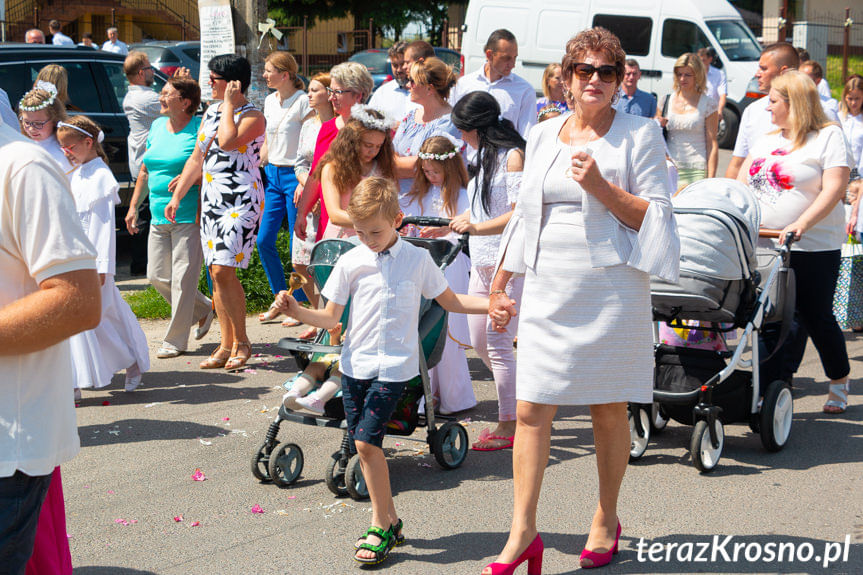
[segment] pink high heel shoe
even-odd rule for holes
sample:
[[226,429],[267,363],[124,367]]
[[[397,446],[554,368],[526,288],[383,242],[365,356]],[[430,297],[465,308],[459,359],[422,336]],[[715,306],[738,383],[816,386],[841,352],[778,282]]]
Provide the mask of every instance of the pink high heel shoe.
[[[611,549],[604,553],[589,551],[585,548],[581,553],[580,558],[580,566],[585,569],[605,566],[611,562],[613,555],[618,554],[618,544],[621,533],[621,526],[619,520],[618,522],[615,540]],[[584,560],[589,560],[592,564],[588,565],[584,565]]]
[[502,563],[494,562],[487,565],[486,568],[491,568],[491,575],[512,575],[517,567],[522,563],[528,561],[527,570],[527,575],[541,575],[542,559],[544,548],[543,541],[538,533],[535,538],[520,556],[513,563]]

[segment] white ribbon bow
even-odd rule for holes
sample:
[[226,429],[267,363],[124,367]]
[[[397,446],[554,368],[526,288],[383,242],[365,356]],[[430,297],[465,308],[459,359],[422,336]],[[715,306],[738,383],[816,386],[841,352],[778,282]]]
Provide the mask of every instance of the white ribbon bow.
[[278,42],[283,38],[283,33],[276,28],[276,21],[268,17],[266,21],[258,23],[258,30],[261,34],[261,38],[258,46],[259,50],[265,37],[269,32]]

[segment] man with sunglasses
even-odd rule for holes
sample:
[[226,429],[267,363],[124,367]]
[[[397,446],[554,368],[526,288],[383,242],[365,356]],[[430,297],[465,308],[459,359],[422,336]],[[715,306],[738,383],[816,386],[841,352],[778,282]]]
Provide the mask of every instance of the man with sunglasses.
[[450,102],[453,106],[465,95],[474,91],[483,91],[492,95],[499,103],[503,118],[510,120],[521,135],[526,138],[530,128],[536,121],[536,92],[531,84],[512,72],[518,56],[518,48],[516,38],[511,32],[505,29],[499,29],[491,33],[485,46],[486,63],[478,70],[459,79],[450,96]]
[[633,59],[625,60],[624,75],[619,92],[619,98],[614,108],[619,111],[644,117],[651,118],[656,115],[657,105],[657,98],[652,94],[642,91],[637,88],[638,82],[641,76],[640,67],[637,61]]

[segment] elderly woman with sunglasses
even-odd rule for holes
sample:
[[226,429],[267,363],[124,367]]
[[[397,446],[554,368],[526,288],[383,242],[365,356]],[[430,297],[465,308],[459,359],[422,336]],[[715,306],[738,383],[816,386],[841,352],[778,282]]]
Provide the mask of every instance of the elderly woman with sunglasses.
[[558,405],[589,405],[593,427],[600,497],[580,559],[581,568],[607,565],[616,551],[621,529],[616,503],[631,449],[626,404],[652,402],[653,350],[649,281],[651,273],[675,282],[678,274],[679,244],[671,208],[669,186],[660,129],[651,119],[617,112],[611,107],[623,77],[625,55],[616,36],[603,28],[582,31],[568,42],[562,64],[564,80],[574,112],[536,125],[528,137],[521,195],[502,239],[501,264],[492,284],[490,317],[501,326],[514,314],[514,303],[502,290],[514,272],[525,276],[519,323],[519,350],[516,375],[517,419],[513,453],[514,509],[510,536],[498,559],[482,572],[486,575],[510,573],[514,565],[528,560],[536,573],[544,548],[536,526],[537,500],[549,454],[552,423]]
[[[329,148],[331,143],[350,118],[352,105],[366,103],[374,88],[374,82],[366,67],[356,62],[344,62],[333,67],[330,72],[330,86],[326,88],[336,114],[334,118],[322,124],[318,136],[309,176],[298,204],[297,220],[295,225],[296,235],[303,241],[306,236],[306,215],[321,199],[321,185],[310,175],[315,173],[317,165]],[[316,237],[319,241],[330,220],[324,202],[320,201],[320,216]]]

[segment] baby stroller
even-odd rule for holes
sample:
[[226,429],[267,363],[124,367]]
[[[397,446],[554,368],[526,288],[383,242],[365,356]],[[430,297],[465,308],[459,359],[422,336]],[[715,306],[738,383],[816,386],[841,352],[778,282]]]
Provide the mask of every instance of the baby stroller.
[[[387,434],[409,436],[420,426],[428,429],[426,442],[439,465],[445,469],[455,469],[463,463],[468,451],[467,431],[459,422],[435,414],[428,372],[440,359],[447,338],[447,312],[434,301],[422,300],[419,319],[420,375],[409,382],[387,427]],[[349,437],[340,392],[325,404],[324,415],[319,416],[293,411],[282,405],[275,420],[269,426],[265,441],[253,453],[251,467],[253,476],[263,482],[271,481],[279,487],[288,487],[298,480],[304,468],[304,455],[299,445],[291,442],[279,445],[277,438],[282,422],[289,421],[314,426],[345,429],[339,450],[333,453],[326,469],[325,482],[330,491],[339,496],[347,495],[356,500],[368,499],[368,493],[355,447]],[[309,270],[315,284],[322,289],[340,256],[357,246],[356,240],[331,239],[318,242],[312,250]],[[329,346],[329,334],[322,329],[314,343],[292,338],[282,338],[278,345],[292,354],[302,371],[315,354],[341,353],[341,346]],[[405,237],[401,239],[428,250],[436,264],[443,270],[454,261],[460,251],[466,248],[468,237],[465,233],[455,244],[445,239]],[[402,225],[433,226],[444,227],[450,224],[446,218],[405,217]],[[341,321],[346,326],[350,302],[344,311]],[[425,403],[424,413],[419,413],[419,403],[424,397]],[[436,419],[447,420],[441,425],[437,426]]]
[[[760,382],[759,365],[780,347],[792,320],[794,307],[794,273],[788,266],[792,233],[778,250],[771,248],[755,249],[759,234],[760,212],[758,201],[744,184],[729,179],[710,179],[691,184],[672,199],[681,242],[680,280],[677,285],[651,277],[651,297],[654,320],[666,322],[673,327],[689,327],[684,320],[698,320],[700,330],[721,334],[743,329],[739,343],[734,350],[718,351],[660,344],[656,325],[653,404],[629,404],[632,461],[644,455],[651,433],[659,433],[670,419],[694,427],[689,447],[693,463],[700,472],[709,472],[717,466],[723,446],[725,424],[747,423],[754,432],[759,433],[764,447],[772,452],[782,449],[789,437],[793,414],[790,385],[784,381]],[[780,333],[770,352],[764,349],[763,330],[768,323]]]

